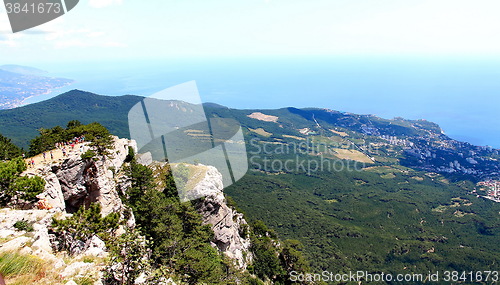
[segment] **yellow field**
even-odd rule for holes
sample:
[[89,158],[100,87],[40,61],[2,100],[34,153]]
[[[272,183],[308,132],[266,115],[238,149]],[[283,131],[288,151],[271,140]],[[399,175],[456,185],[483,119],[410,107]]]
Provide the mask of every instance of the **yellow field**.
[[298,140],[305,140],[305,138],[295,136],[289,135],[283,135],[283,137],[290,138]]
[[336,152],[334,155],[339,158],[342,159],[351,160],[370,164],[374,163],[369,157],[359,151],[355,150],[336,148],[332,149]]
[[338,131],[331,129],[330,130],[330,131],[339,135],[343,137],[349,136],[348,134],[344,132]]
[[249,130],[262,136],[268,137],[272,135],[273,134],[266,131],[262,128],[254,129],[248,128]]

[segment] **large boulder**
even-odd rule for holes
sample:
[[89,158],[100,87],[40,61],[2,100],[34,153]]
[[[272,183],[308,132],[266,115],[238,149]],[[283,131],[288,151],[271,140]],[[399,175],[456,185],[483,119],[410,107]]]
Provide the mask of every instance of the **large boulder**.
[[85,256],[106,257],[108,254],[106,251],[106,246],[104,242],[98,237],[94,235],[94,236],[87,241],[85,245],[85,251],[83,251],[81,255]]

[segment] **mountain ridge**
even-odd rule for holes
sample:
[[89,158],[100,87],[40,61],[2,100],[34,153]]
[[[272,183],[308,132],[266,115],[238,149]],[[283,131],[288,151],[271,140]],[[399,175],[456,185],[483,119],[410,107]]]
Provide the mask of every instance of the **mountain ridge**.
[[7,110],[0,110],[0,132],[11,138],[15,144],[26,149],[30,139],[34,138],[38,133],[37,129],[44,128],[50,128],[57,125],[64,125],[71,120],[77,119],[84,123],[90,123],[96,121],[100,121],[114,134],[121,137],[129,137],[128,128],[118,122],[122,121],[127,122],[126,113],[131,107],[142,99],[142,97],[131,95],[127,95],[116,97],[98,95],[92,93],[79,90],[73,90],[59,95],[50,99],[40,102]]
[[[288,107],[277,109],[234,109],[213,103],[205,103],[204,108],[208,117],[221,117],[237,119],[244,129],[248,138],[256,137],[266,141],[285,142],[294,137],[304,138],[315,136],[327,139],[335,139],[354,146],[359,151],[371,159],[390,160],[406,166],[460,177],[464,175],[477,180],[500,176],[499,151],[489,147],[477,146],[449,138],[436,123],[425,120],[410,120],[399,117],[392,119],[386,119],[371,115],[361,115],[321,108],[302,108]],[[86,124],[96,121],[102,124],[117,136],[130,138],[128,126],[128,111],[145,97],[134,95],[112,96],[100,95],[75,89],[45,101],[9,110],[0,110],[0,133],[12,139],[15,144],[27,148],[29,140],[37,136],[39,128],[49,128],[59,125],[63,126],[69,121],[77,119]],[[269,121],[265,119],[259,120],[259,116],[274,118]],[[263,137],[254,132],[260,132],[268,137]],[[255,118],[251,114],[258,114]]]
[[14,73],[29,75],[44,75],[48,73],[47,71],[39,69],[33,67],[18,65],[10,64],[0,65],[0,70],[2,70]]

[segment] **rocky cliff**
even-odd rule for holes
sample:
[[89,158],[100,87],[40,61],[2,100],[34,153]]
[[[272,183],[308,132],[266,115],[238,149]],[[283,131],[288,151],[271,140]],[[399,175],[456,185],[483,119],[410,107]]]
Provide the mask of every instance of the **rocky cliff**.
[[[101,213],[105,216],[113,212],[123,213],[125,208],[115,189],[120,181],[114,177],[117,170],[121,168],[128,153],[128,147],[136,148],[135,142],[114,137],[113,147],[109,156],[105,158],[87,159],[82,159],[81,155],[89,148],[88,143],[82,144],[82,148],[77,147],[68,151],[66,156],[43,160],[23,173],[29,176],[38,175],[46,181],[44,192],[37,196],[41,201],[45,201],[45,209],[18,210],[6,208],[0,211],[0,237],[3,241],[0,245],[0,252],[18,252],[26,257],[34,256],[51,264],[51,270],[59,275],[57,279],[62,284],[70,283],[74,279],[91,277],[96,280],[101,280],[103,265],[101,259],[107,257],[106,246],[96,235],[83,244],[76,244],[72,249],[72,258],[68,258],[65,254],[54,251],[57,246],[54,242],[54,238],[49,229],[53,218],[64,219],[83,205],[87,206],[94,202],[100,203],[102,209]],[[33,227],[29,230],[19,230],[14,227],[19,220]],[[133,215],[126,223],[130,228],[134,226]],[[52,279],[48,283],[56,281]]]
[[200,182],[196,184],[192,191],[196,192],[196,196],[201,196],[206,197],[197,204],[198,211],[202,214],[204,223],[212,225],[212,229],[214,232],[214,237],[211,244],[216,247],[227,256],[235,261],[235,264],[240,268],[246,268],[252,260],[252,256],[248,253],[251,243],[247,232],[248,225],[242,214],[229,207],[223,194],[222,174],[214,166],[202,166],[200,165],[196,167],[203,169],[204,175]]
[[[234,264],[237,268],[244,269],[252,262],[252,256],[250,252],[250,238],[248,235],[248,225],[242,214],[229,206],[228,205],[223,193],[223,182],[222,174],[214,167],[200,164],[194,165],[186,165],[189,170],[189,181],[185,195],[188,197],[204,197],[197,200],[196,207],[198,211],[202,216],[204,224],[210,224],[214,234],[211,244],[221,252],[234,261]],[[158,174],[163,169],[168,168],[166,163],[154,162],[150,166]],[[178,165],[171,166],[175,169]]]
[[[130,183],[122,170],[130,146],[136,151],[135,141],[115,138],[111,153],[108,158],[82,159],[80,155],[88,149],[88,144],[83,144],[81,148],[76,148],[63,157],[45,161],[27,170],[24,175],[38,175],[46,180],[45,191],[36,197],[50,205],[48,210],[24,210],[4,209],[0,211],[0,238],[4,239],[0,247],[0,253],[17,250],[25,254],[37,256],[50,262],[64,281],[89,275],[94,275],[98,281],[102,275],[102,262],[82,262],[86,257],[101,258],[106,257],[107,253],[104,243],[95,236],[85,244],[80,244],[78,249],[73,252],[72,262],[65,262],[66,257],[54,251],[54,240],[49,233],[50,224],[53,217],[61,218],[68,217],[83,205],[87,206],[96,202],[101,205],[103,216],[113,213],[122,213],[121,217],[129,217],[125,224],[132,229],[135,225],[134,218],[123,214],[126,209],[119,196],[118,191],[126,192]],[[241,214],[228,206],[222,191],[222,176],[215,167],[200,165],[189,166],[196,171],[196,177],[192,177],[192,191],[206,197],[199,200],[196,206],[203,218],[203,222],[212,226],[214,236],[210,244],[235,262],[236,267],[244,270],[253,259],[249,251],[250,241],[247,231],[247,223]],[[34,232],[16,230],[13,225],[21,220],[33,225]],[[166,164],[156,163],[156,167]]]
[[102,212],[104,216],[114,212],[121,212],[124,208],[116,190],[117,185],[117,181],[114,176],[122,166],[128,153],[128,148],[131,147],[135,150],[137,149],[135,142],[125,139],[120,139],[115,136],[111,153],[107,158],[91,159],[82,159],[80,155],[88,149],[87,145],[69,152],[67,156],[55,161],[44,163],[34,169],[27,170],[29,175],[39,175],[46,180],[46,187],[44,193],[40,194],[38,198],[47,200],[51,207],[71,213],[77,210],[82,205],[88,206],[90,203],[97,202],[102,205]]

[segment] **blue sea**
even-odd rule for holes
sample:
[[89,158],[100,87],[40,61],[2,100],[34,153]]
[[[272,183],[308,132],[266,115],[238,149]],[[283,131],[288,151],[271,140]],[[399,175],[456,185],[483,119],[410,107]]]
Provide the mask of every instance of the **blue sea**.
[[121,61],[50,64],[35,67],[50,71],[52,75],[77,80],[73,85],[57,90],[51,94],[30,98],[29,103],[45,100],[70,89],[79,89],[105,95],[119,95],[130,94],[146,96],[180,83],[196,80],[203,101],[216,103],[235,108],[317,107],[362,114],[372,114],[385,118],[402,117],[410,119],[424,119],[438,123],[449,137],[479,145],[489,145],[500,149],[500,59],[477,58],[399,57],[281,57],[168,59],[152,61]]

